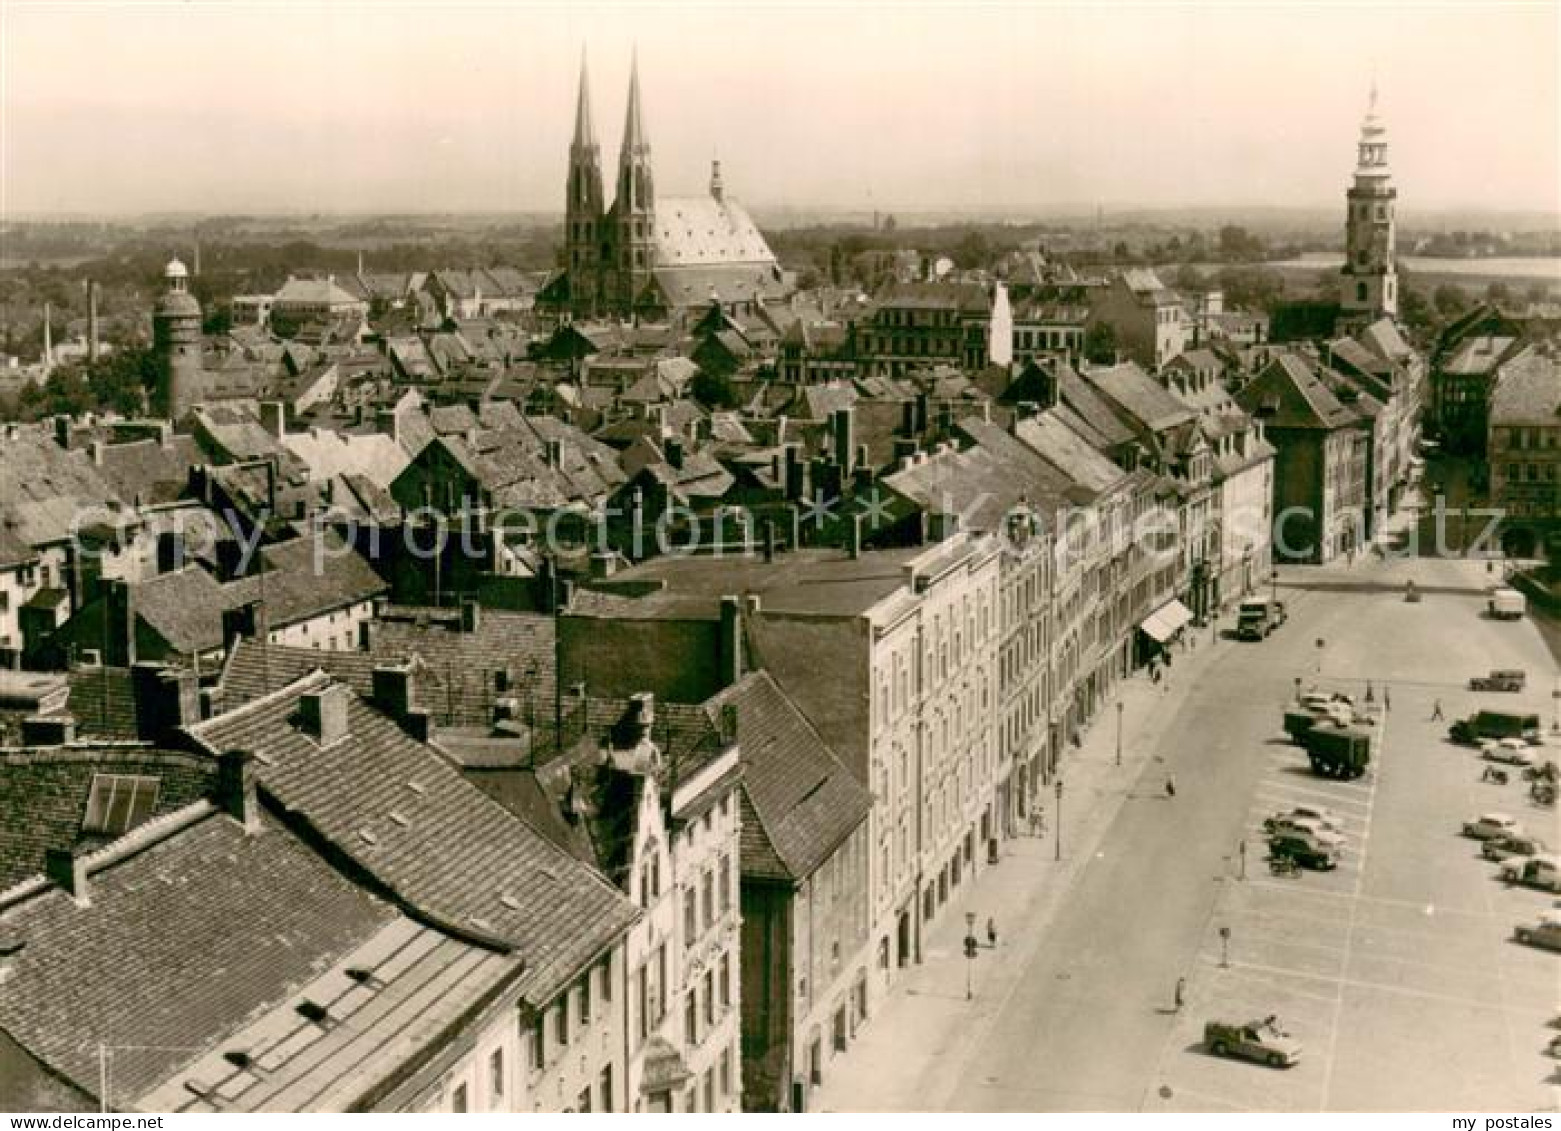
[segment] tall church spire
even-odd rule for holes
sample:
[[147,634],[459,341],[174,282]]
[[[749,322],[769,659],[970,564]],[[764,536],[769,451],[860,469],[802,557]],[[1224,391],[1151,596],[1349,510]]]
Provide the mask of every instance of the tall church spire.
[[596,147],[597,143],[595,137],[590,105],[588,66],[585,50],[582,48],[574,132],[572,146],[577,150]]
[[601,298],[602,226],[605,210],[600,154],[591,117],[587,60],[582,49],[574,133],[569,153],[569,166],[566,191],[566,256],[571,308],[575,314],[585,317],[594,316]]
[[656,265],[655,240],[655,197],[650,145],[643,121],[636,52],[632,63],[624,132],[619,160],[616,200],[613,206],[615,238],[616,281],[612,288],[616,305],[621,309],[631,310],[644,294]]
[[636,49],[631,61],[631,72],[621,160],[625,161],[640,150],[649,151],[649,142],[644,128],[641,111]]

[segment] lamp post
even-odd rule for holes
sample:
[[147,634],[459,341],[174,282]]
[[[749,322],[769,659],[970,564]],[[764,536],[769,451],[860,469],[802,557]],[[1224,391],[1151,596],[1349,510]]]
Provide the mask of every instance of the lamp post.
[[1228,968],[1228,946],[1231,932],[1229,926],[1220,926],[1219,931],[1221,942],[1221,959],[1220,964],[1221,968]]
[[1271,570],[1271,599],[1277,602],[1277,588],[1279,577],[1279,572],[1277,568]]
[[1123,725],[1124,703],[1119,699],[1116,705],[1116,729],[1115,762],[1118,768],[1122,763],[1122,741]]
[[967,927],[967,933],[964,941],[965,953],[967,959],[966,968],[966,999],[971,1000],[973,996],[972,975],[973,964],[978,952],[978,945],[974,930],[976,916],[973,911],[966,911],[965,916]]
[[1063,783],[1060,777],[1055,782],[1056,811],[1055,830],[1055,859],[1060,862],[1061,856],[1061,849],[1060,845],[1061,835],[1061,802],[1063,794]]

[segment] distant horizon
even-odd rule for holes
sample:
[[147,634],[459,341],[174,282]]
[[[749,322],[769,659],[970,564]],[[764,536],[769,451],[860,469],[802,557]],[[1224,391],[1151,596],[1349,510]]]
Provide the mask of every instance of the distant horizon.
[[[742,205],[755,215],[795,213],[834,218],[894,218],[899,223],[939,218],[939,222],[1009,223],[1017,226],[1057,221],[1080,222],[1093,220],[1098,209],[1106,222],[1128,218],[1194,216],[1213,222],[1243,215],[1271,215],[1277,218],[1314,218],[1325,223],[1339,212],[1341,228],[1344,205],[1342,201],[1317,204],[1160,204],[1118,203],[995,204],[975,206],[882,203],[877,209],[849,204],[741,200]],[[122,211],[9,211],[0,217],[0,223],[197,223],[222,219],[283,220],[308,219],[372,220],[381,219],[524,219],[563,223],[563,207],[436,209],[398,208],[313,208],[305,206],[269,209],[234,207]],[[1542,230],[1547,224],[1561,231],[1561,207],[1551,210],[1499,206],[1471,205],[1424,209],[1401,207],[1397,217],[1402,227],[1440,218],[1510,219],[1539,226],[1523,230]]]
[[6,3],[0,9],[0,216],[188,214],[531,214],[561,209],[582,53],[589,53],[593,121],[609,185],[617,157],[631,51],[636,51],[658,192],[674,195],[704,192],[712,158],[720,158],[728,191],[757,210],[972,212],[1226,207],[1342,207],[1373,82],[1405,214],[1486,210],[1555,214],[1561,183],[1561,6],[1546,2],[1263,4],[926,3],[909,6],[670,3],[619,4],[264,2],[240,4]]

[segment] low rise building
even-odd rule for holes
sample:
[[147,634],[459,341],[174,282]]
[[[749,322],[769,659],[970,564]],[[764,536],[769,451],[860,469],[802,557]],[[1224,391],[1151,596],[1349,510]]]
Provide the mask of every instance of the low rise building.
[[1561,368],[1553,356],[1530,353],[1503,364],[1498,370],[1491,402],[1487,447],[1490,473],[1490,505],[1501,512],[1501,544],[1505,552],[1517,557],[1534,557],[1554,552],[1561,537]]

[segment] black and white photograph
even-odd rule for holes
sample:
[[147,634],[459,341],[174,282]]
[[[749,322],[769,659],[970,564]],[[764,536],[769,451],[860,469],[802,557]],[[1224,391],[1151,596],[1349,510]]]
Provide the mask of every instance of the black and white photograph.
[[6,1126],[147,1131],[245,1114],[1048,1113],[1066,1130],[1110,1112],[1191,1128],[1201,1114],[1302,1115],[1359,1129],[1382,1115],[1448,1131],[1555,1128],[1561,1096],[1561,0],[840,0],[449,0],[0,0],[0,1107]]

